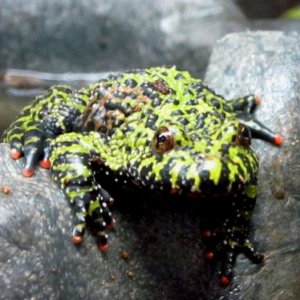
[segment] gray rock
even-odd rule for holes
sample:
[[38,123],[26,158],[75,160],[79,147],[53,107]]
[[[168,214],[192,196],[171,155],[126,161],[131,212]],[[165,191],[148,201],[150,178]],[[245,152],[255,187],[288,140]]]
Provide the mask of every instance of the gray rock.
[[[300,56],[299,35],[276,32],[249,32],[228,35],[216,44],[205,79],[208,83],[228,98],[253,92],[261,95],[263,101],[257,112],[258,118],[272,128],[282,132],[286,141],[282,147],[278,148],[259,141],[253,144],[260,157],[260,172],[258,205],[255,213],[253,232],[261,250],[266,253],[266,261],[263,267],[253,265],[241,255],[237,264],[233,284],[224,289],[218,286],[216,272],[202,258],[203,243],[199,240],[201,221],[191,207],[154,199],[150,202],[144,202],[141,198],[131,199],[122,194],[117,197],[114,213],[117,220],[117,230],[110,234],[110,250],[105,256],[97,250],[94,242],[89,233],[82,247],[75,247],[70,241],[72,226],[72,215],[69,206],[56,186],[50,182],[48,171],[38,170],[35,176],[29,179],[20,176],[22,161],[16,162],[8,159],[8,148],[5,144],[0,146],[0,187],[7,186],[10,190],[9,194],[0,193],[1,220],[0,225],[0,261],[1,267],[0,278],[1,298],[6,299],[82,299],[234,299],[298,299],[300,271],[299,266],[300,256],[299,231],[300,227],[299,167],[299,70],[297,66]],[[119,256],[122,251],[128,252],[130,258],[126,261]]]
[[[140,0],[126,1],[121,0],[109,1],[89,0],[84,2],[79,0],[54,1],[32,0],[28,3],[18,0],[0,0],[1,11],[0,26],[0,70],[9,67],[31,69],[53,72],[70,72],[120,70],[131,68],[140,68],[163,64],[168,65],[177,64],[185,69],[192,59],[198,60],[193,71],[197,73],[202,72],[206,66],[209,53],[207,48],[211,48],[211,37],[208,44],[200,37],[194,37],[195,42],[201,40],[204,49],[200,51],[198,42],[193,45],[187,44],[185,34],[175,32],[184,24],[191,23],[197,26],[201,25],[201,19],[205,22],[217,19],[240,19],[244,17],[232,2],[221,0],[212,1],[200,0],[185,1],[181,0],[168,0],[164,1],[154,0],[138,1]],[[202,30],[207,38],[211,35]]]
[[82,1],[78,0],[54,1],[32,0],[28,3],[20,0],[0,0],[1,11],[0,26],[0,70],[7,68],[31,69],[48,72],[92,72],[120,70],[147,67],[155,65],[176,65],[183,69],[189,69],[193,74],[203,76],[212,48],[217,40],[228,33],[242,31],[248,28],[271,29],[275,28],[288,31],[292,28],[300,29],[300,22],[274,21],[255,22],[247,20],[233,1],[223,0],[208,1],[204,0],[166,0],[162,2],[158,0],[132,1],[117,0],[113,1],[95,0]]
[[254,219],[255,233],[256,239],[266,253],[266,261],[264,267],[254,274],[252,269],[246,266],[246,262],[238,263],[237,274],[241,272],[243,279],[237,283],[237,288],[241,290],[244,299],[264,299],[298,299],[300,292],[300,221],[299,217],[300,207],[299,181],[300,177],[299,157],[300,99],[300,73],[299,69],[300,55],[300,36],[295,33],[285,34],[281,32],[247,32],[249,33],[231,34],[218,41],[217,45],[214,49],[205,78],[206,82],[222,95],[226,95],[228,99],[251,93],[259,95],[262,99],[262,103],[256,114],[259,120],[263,120],[265,124],[283,134],[285,141],[282,147],[276,148],[259,141],[254,144],[257,152],[260,156],[259,191],[258,203]]

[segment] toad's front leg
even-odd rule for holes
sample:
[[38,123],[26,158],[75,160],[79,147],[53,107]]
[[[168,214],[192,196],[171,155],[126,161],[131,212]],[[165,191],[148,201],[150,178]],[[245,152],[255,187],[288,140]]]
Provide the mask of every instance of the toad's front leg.
[[97,147],[101,147],[98,141],[93,138],[93,133],[88,134],[71,133],[60,136],[51,143],[51,154],[50,158],[52,165],[52,177],[56,183],[58,183],[67,198],[71,204],[75,213],[75,225],[72,237],[73,242],[77,244],[82,242],[86,227],[87,221],[89,221],[91,231],[96,237],[99,248],[104,251],[108,249],[108,237],[105,231],[107,227],[113,226],[114,222],[112,215],[108,207],[108,203],[111,199],[108,193],[96,182],[94,168],[95,155],[97,156]]
[[23,109],[17,118],[3,134],[3,141],[10,144],[12,158],[17,159],[24,155],[25,163],[23,175],[27,177],[32,176],[39,160],[42,167],[46,168],[50,167],[49,157],[50,153],[49,148],[51,141],[60,135],[73,130],[74,123],[76,119],[86,108],[87,103],[90,101],[90,88],[83,88],[79,90],[72,90],[69,86],[63,85],[57,85],[50,88],[38,97],[30,104]]

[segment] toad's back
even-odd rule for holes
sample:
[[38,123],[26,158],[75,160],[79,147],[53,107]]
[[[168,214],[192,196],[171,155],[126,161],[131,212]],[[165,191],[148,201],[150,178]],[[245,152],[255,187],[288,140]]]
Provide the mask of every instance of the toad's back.
[[88,131],[92,130],[99,131],[103,133],[110,133],[110,129],[117,127],[124,123],[128,123],[138,118],[142,119],[147,118],[146,126],[156,130],[161,119],[168,119],[185,126],[189,125],[190,129],[204,130],[208,135],[211,122],[216,123],[223,122],[226,114],[235,116],[234,110],[222,97],[211,92],[211,90],[198,79],[192,78],[189,73],[176,70],[175,68],[154,68],[128,73],[123,73],[112,75],[92,86],[91,100],[87,107],[86,111],[77,119],[76,124],[77,131]]

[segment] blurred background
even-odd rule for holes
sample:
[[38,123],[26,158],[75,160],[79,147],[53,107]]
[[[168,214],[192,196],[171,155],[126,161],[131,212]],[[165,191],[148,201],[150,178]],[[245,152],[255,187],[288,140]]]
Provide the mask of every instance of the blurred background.
[[23,106],[44,88],[50,85],[63,82],[76,86],[85,85],[102,77],[106,72],[137,68],[144,68],[156,65],[175,65],[179,68],[189,70],[193,75],[202,77],[205,72],[212,49],[217,40],[228,33],[249,30],[267,30],[300,31],[300,0],[142,0],[116,0],[112,1],[96,0],[54,0],[50,1],[40,0],[0,0],[0,134],[11,122]]

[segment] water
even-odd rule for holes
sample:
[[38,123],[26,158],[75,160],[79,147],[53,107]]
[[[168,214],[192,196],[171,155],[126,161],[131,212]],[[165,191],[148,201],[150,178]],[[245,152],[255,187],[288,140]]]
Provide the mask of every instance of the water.
[[0,87],[0,137],[3,131],[13,122],[18,114],[25,105],[29,103],[44,90],[55,84],[67,84],[74,88],[78,88],[89,85],[91,83],[106,77],[111,73],[104,72],[94,73],[60,73],[62,74],[41,72],[29,70],[7,69],[0,78],[1,82]]
[[13,91],[9,91],[9,90],[5,88],[0,86],[0,136],[2,136],[3,131],[14,121],[16,117],[23,107],[31,101],[34,97],[25,94],[21,96],[16,94],[14,95]]

